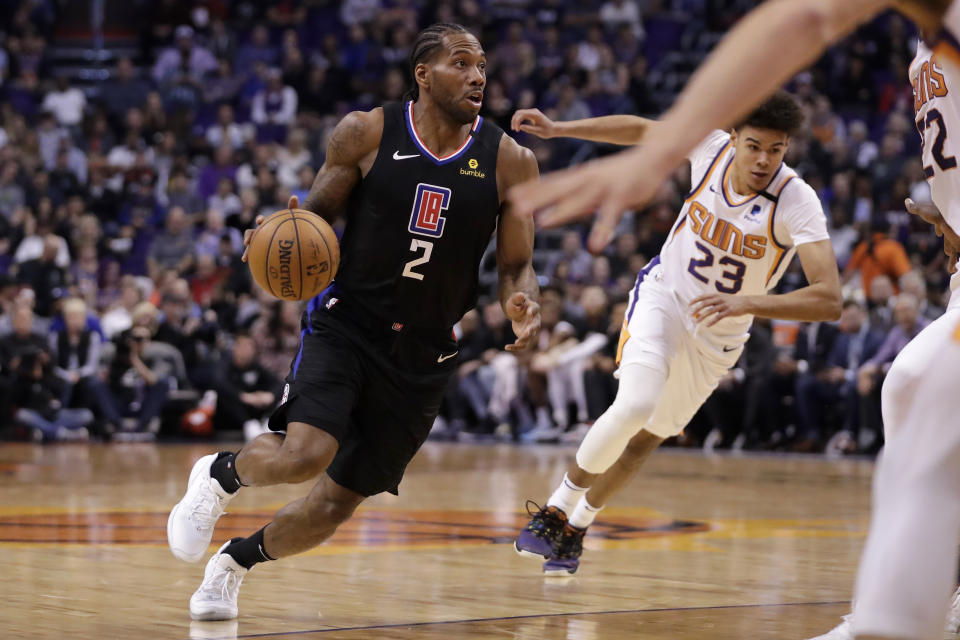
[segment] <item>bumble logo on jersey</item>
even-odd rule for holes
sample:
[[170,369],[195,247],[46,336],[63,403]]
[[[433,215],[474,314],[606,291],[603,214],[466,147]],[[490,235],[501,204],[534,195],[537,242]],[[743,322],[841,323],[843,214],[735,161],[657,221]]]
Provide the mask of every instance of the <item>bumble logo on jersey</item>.
[[721,250],[742,258],[753,259],[762,259],[766,253],[767,238],[761,235],[745,234],[732,222],[714,215],[698,202],[694,201],[690,204],[689,215],[692,232],[699,235],[704,241]]
[[486,177],[485,172],[479,171],[478,168],[479,165],[477,160],[473,158],[469,159],[467,164],[470,169],[465,169],[461,167],[459,171],[460,175],[471,176],[482,179]]
[[915,113],[919,111],[926,103],[936,97],[944,97],[949,93],[944,76],[942,67],[938,62],[935,55],[927,61],[923,61],[912,82],[915,101]]

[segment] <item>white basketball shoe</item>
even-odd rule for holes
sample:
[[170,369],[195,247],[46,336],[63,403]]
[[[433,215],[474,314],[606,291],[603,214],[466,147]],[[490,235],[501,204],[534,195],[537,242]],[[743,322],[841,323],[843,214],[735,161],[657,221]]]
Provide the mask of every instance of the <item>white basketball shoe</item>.
[[[809,640],[853,640],[854,636],[852,630],[852,613],[843,617],[843,621],[836,627],[827,633]],[[951,599],[951,603],[945,623],[944,629],[947,634],[955,635],[960,629],[960,587],[954,593]]]
[[229,620],[238,617],[238,594],[242,581],[249,570],[238,564],[230,555],[223,552],[230,543],[228,540],[206,564],[203,582],[190,599],[190,612],[192,620]]
[[234,495],[225,491],[217,480],[210,476],[210,467],[219,454],[212,454],[201,458],[195,463],[189,478],[187,490],[182,500],[175,505],[169,515],[167,526],[168,544],[172,552],[177,558],[192,563],[201,560],[210,544],[215,524]]

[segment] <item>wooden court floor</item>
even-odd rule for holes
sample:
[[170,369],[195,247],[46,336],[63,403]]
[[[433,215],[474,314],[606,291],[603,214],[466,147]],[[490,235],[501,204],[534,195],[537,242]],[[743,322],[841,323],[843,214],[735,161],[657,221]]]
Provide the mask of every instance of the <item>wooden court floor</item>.
[[[241,589],[239,621],[190,624],[187,601],[201,579],[204,564],[188,565],[173,558],[165,544],[167,510],[181,497],[192,462],[211,447],[140,444],[88,445],[0,444],[0,638],[140,639],[253,638],[302,640],[507,638],[527,640],[706,639],[801,639],[829,629],[845,611],[868,519],[870,462],[798,457],[713,457],[668,451],[658,452],[629,489],[606,510],[590,533],[579,575],[566,579],[543,578],[538,563],[515,555],[510,542],[525,520],[524,499],[545,500],[573,452],[571,448],[428,444],[410,466],[399,497],[381,496],[369,500],[329,543],[307,554],[254,568]],[[284,503],[305,493],[307,485],[243,490],[215,531],[214,544],[255,531]]]

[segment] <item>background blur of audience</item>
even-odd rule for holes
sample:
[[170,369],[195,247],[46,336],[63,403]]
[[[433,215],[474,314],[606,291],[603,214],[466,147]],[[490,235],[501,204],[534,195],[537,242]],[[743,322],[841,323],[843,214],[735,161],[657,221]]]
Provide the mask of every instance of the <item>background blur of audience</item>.
[[[746,0],[311,0],[265,3],[219,0],[105,1],[102,26],[91,24],[89,2],[10,1],[0,17],[0,436],[17,439],[60,440],[251,436],[261,430],[299,343],[299,304],[275,301],[254,285],[240,260],[242,232],[257,215],[281,208],[292,193],[304,197],[320,164],[331,129],[345,113],[400,99],[410,80],[404,64],[418,29],[437,21],[460,21],[480,37],[490,60],[483,115],[505,129],[515,109],[536,106],[560,121],[620,112],[655,116],[668,106],[698,63],[735,20],[756,3]],[[876,451],[882,443],[878,391],[892,358],[946,303],[946,268],[936,236],[903,212],[904,197],[928,202],[906,71],[915,49],[916,31],[903,19],[888,13],[862,29],[789,83],[808,114],[806,128],[793,139],[787,159],[821,196],[844,281],[846,303],[839,323],[756,322],[744,356],[680,438],[677,445],[849,453]],[[450,388],[434,436],[459,440],[576,441],[616,394],[615,359],[623,310],[637,271],[657,253],[689,187],[688,169],[681,169],[645,209],[628,214],[607,254],[595,257],[584,251],[582,227],[537,234],[536,266],[541,278],[544,329],[537,350],[516,356],[502,351],[513,335],[495,299],[494,259],[488,254],[481,273],[484,296],[456,328],[461,341],[461,372]],[[518,137],[535,151],[544,172],[614,151],[609,145]],[[803,274],[794,263],[778,290],[802,287]]]

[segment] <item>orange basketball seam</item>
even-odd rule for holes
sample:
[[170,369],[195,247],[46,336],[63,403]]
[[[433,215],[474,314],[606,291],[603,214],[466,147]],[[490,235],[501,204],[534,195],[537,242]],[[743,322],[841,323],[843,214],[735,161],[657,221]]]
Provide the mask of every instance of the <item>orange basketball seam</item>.
[[[328,262],[331,263],[331,275],[327,283],[328,285],[334,278],[339,265],[339,245],[338,247],[336,260],[333,259],[333,254],[325,237],[325,233],[315,224],[310,220],[306,218],[301,219],[311,225],[317,232],[326,249]],[[331,225],[330,229],[333,230]]]

